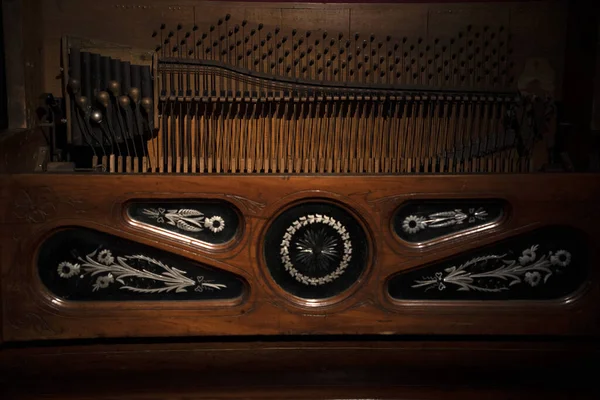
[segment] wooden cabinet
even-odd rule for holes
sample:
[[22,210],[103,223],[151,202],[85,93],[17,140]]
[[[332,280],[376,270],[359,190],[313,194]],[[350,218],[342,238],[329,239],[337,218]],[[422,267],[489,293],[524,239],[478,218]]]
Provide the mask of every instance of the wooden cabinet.
[[10,131],[0,133],[0,393],[7,399],[227,399],[348,398],[417,399],[599,398],[596,382],[600,331],[600,176],[589,170],[589,131],[592,46],[587,37],[598,16],[578,2],[555,1],[336,3],[169,1],[12,0],[2,3]]
[[[116,179],[110,176],[18,175],[4,177],[3,267],[4,341],[134,337],[162,337],[220,335],[382,334],[387,335],[528,335],[593,336],[597,334],[598,291],[596,242],[599,228],[596,200],[599,188],[594,175],[559,175],[307,177],[217,176],[196,177],[123,176]],[[409,235],[419,230],[432,232],[415,243]],[[217,243],[219,235],[225,235],[226,243]]]

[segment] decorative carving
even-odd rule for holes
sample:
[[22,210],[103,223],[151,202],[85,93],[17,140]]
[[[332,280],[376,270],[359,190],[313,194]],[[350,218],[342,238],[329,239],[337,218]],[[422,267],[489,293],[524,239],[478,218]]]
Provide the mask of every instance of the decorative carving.
[[[185,276],[186,272],[167,265],[153,258],[143,255],[134,255],[114,258],[110,250],[106,249],[100,251],[96,250],[82,258],[78,258],[81,264],[64,261],[59,264],[57,269],[58,275],[62,278],[68,279],[79,275],[80,269],[85,272],[78,277],[83,279],[86,274],[97,277],[92,290],[96,291],[107,288],[111,284],[115,282],[122,285],[119,289],[140,293],[159,293],[175,291],[177,293],[187,292],[187,288],[195,286],[194,290],[199,293],[208,290],[227,288],[227,285],[214,283],[205,280],[203,276],[196,276],[197,282]],[[161,273],[156,273],[129,265],[127,261],[141,260],[158,267]],[[160,286],[148,288],[132,286],[132,282],[126,283],[123,278],[143,279],[154,282]]]
[[191,261],[177,255],[111,235],[83,228],[68,228],[57,232],[42,243],[38,253],[38,273],[44,285],[56,295],[66,300],[87,301],[113,301],[142,300],[163,301],[174,300],[237,299],[243,294],[244,282],[233,273]]
[[542,299],[558,298],[571,293],[585,281],[587,263],[586,259],[585,238],[579,231],[564,227],[547,227],[525,234],[521,234],[492,245],[431,265],[401,273],[391,279],[388,286],[391,297],[403,299],[485,300]]
[[494,221],[499,221],[503,213],[503,203],[498,200],[413,200],[401,206],[395,214],[393,221],[394,230],[399,237],[408,242],[422,243],[452,234],[459,233],[477,227],[490,226]]
[[332,297],[350,288],[359,278],[365,268],[368,250],[367,239],[364,231],[356,219],[349,213],[343,209],[330,203],[308,202],[288,209],[278,216],[268,229],[263,246],[267,267],[274,281],[286,291],[296,296],[307,299],[319,299]]
[[[300,217],[289,226],[280,245],[281,260],[287,272],[299,282],[305,285],[323,285],[339,278],[345,271],[352,257],[352,245],[349,234],[343,225],[330,216],[317,214],[310,215]],[[297,251],[295,259],[307,269],[312,270],[317,269],[327,271],[332,262],[339,262],[337,268],[332,272],[324,276],[317,278],[307,276],[296,269],[293,264],[290,255],[290,245],[294,243],[294,237],[300,228],[313,224],[318,224],[331,227],[337,233],[338,239],[323,229],[316,230],[312,227],[304,231],[303,237],[296,239],[295,246]],[[338,248],[341,242],[343,251]]]
[[48,187],[40,187],[36,188],[32,188],[22,189],[15,200],[13,214],[19,219],[23,219],[28,223],[42,223],[52,216],[56,213],[56,206],[55,204],[57,199],[52,189]]
[[[508,290],[519,284],[525,282],[533,287],[546,283],[551,276],[557,273],[560,268],[567,267],[571,262],[571,254],[565,250],[560,250],[543,255],[536,260],[539,244],[524,250],[518,260],[505,260],[506,254],[500,255],[492,254],[474,258],[460,265],[444,269],[444,273],[439,271],[432,275],[415,281],[413,288],[424,288],[425,291],[436,288],[441,291],[446,289],[447,285],[455,285],[458,291],[469,291],[498,292]],[[497,284],[491,288],[482,282],[492,279]],[[480,272],[473,272],[478,266]]]
[[369,191],[367,192],[359,192],[351,194],[349,197],[356,196],[365,200],[370,206],[378,207],[383,204],[396,202],[401,199],[405,199],[409,196],[407,194],[389,195],[390,196],[376,197],[371,196],[376,193]]
[[240,220],[238,213],[232,205],[224,201],[214,200],[159,200],[143,202],[133,202],[128,207],[128,213],[131,219],[141,224],[145,228],[159,228],[201,241],[212,244],[223,244],[234,238],[239,228]]
[[24,236],[17,230],[10,235],[14,242],[4,247],[0,246],[0,260],[4,259],[2,252],[12,249],[12,256],[8,265],[3,283],[4,297],[8,302],[15,305],[14,307],[7,307],[4,311],[4,315],[8,326],[15,330],[28,331],[34,332],[42,335],[46,335],[59,333],[59,329],[50,325],[43,315],[43,311],[39,309],[24,309],[19,306],[24,298],[29,298],[31,295],[31,286],[26,284],[28,277],[28,269],[21,262],[27,243]]
[[404,218],[402,225],[403,231],[409,234],[414,234],[421,230],[431,228],[442,228],[456,225],[469,224],[473,224],[480,221],[485,221],[489,214],[481,207],[478,208],[469,208],[468,213],[464,213],[461,209],[447,211],[443,211],[430,214],[426,217],[422,216],[410,215]]
[[256,214],[260,213],[266,207],[266,203],[256,201],[237,195],[229,194],[225,194],[225,197],[230,198],[235,200],[245,207],[245,209],[251,213]]
[[205,225],[208,229],[214,233],[217,233],[223,231],[225,227],[225,222],[223,218],[219,216],[213,216],[205,220]]
[[225,220],[220,216],[214,216],[206,219],[203,213],[194,209],[175,209],[155,208],[145,208],[141,211],[146,215],[154,219],[159,223],[166,223],[176,227],[182,231],[191,232],[198,232],[202,231],[206,228],[214,233],[219,233],[225,229]]
[[20,190],[13,204],[13,215],[18,219],[24,220],[28,223],[36,224],[45,222],[56,215],[58,205],[63,204],[68,205],[74,213],[80,214],[86,212],[88,208],[82,199],[69,197],[58,196],[51,187],[41,186],[43,187],[29,187]]
[[12,311],[9,315],[8,322],[13,329],[18,330],[31,330],[38,333],[43,334],[55,334],[58,332],[52,328],[44,318],[38,314],[30,312],[27,312],[21,315],[17,315]]

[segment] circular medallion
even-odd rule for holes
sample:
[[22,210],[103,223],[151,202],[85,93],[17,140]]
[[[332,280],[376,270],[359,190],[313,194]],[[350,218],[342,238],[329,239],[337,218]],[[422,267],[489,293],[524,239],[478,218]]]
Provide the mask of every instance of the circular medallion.
[[290,294],[307,299],[322,299],[335,296],[352,286],[358,279],[364,270],[366,265],[368,246],[365,233],[358,221],[348,212],[337,206],[327,203],[315,203],[311,202],[290,208],[278,216],[267,231],[264,246],[264,254],[268,269],[275,282]]

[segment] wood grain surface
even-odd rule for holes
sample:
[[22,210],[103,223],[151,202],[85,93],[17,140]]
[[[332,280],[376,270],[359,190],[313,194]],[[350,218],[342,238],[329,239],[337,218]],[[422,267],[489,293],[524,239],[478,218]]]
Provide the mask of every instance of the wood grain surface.
[[597,343],[589,341],[501,341],[479,341],[475,339],[426,341],[407,338],[383,341],[348,338],[344,341],[333,341],[321,338],[316,342],[298,338],[294,341],[266,340],[245,337],[233,342],[95,344],[55,344],[51,347],[8,347],[0,351],[0,392],[8,399],[166,399],[341,399],[566,399],[592,399],[599,394],[592,374],[599,355]]
[[[599,399],[596,371],[599,358],[600,311],[599,250],[600,232],[600,176],[591,174],[493,174],[388,176],[318,175],[186,175],[15,174],[36,169],[36,153],[44,143],[40,131],[33,129],[42,92],[63,97],[61,78],[61,37],[71,36],[120,46],[118,52],[154,50],[158,40],[151,35],[163,22],[171,29],[179,23],[205,31],[228,13],[234,22],[264,23],[267,31],[279,25],[287,35],[293,29],[322,32],[416,38],[452,35],[470,24],[508,27],[513,36],[514,72],[518,78],[529,58],[547,61],[554,73],[555,98],[567,101],[563,122],[575,124],[567,150],[578,170],[586,170],[590,107],[592,62],[598,13],[581,1],[385,1],[374,3],[329,1],[325,4],[283,1],[111,0],[14,0],[3,2],[10,132],[0,144],[0,395],[2,399],[333,399]],[[247,282],[246,294],[237,301],[71,302],[60,299],[43,286],[37,272],[38,249],[45,239],[61,228],[88,227],[237,274]],[[589,275],[582,288],[568,297],[549,301],[392,301],[385,292],[388,277],[548,225],[565,225],[584,231],[589,244]],[[279,212],[310,199],[331,202],[351,212],[366,232],[370,251],[364,275],[346,292],[320,303],[295,298],[278,287],[267,272],[262,247],[265,232]],[[227,246],[207,246],[134,224],[125,214],[125,205],[137,199],[215,199],[229,202],[240,211],[243,230]],[[480,199],[500,198],[508,203],[508,216],[488,229],[463,233],[422,246],[403,241],[393,233],[391,221],[395,211],[407,201],[418,199]]]
[[[590,274],[587,282],[568,298],[548,301],[391,301],[386,294],[385,283],[390,275],[435,261],[546,225],[566,225],[582,230],[593,242],[598,240],[600,227],[597,200],[600,193],[597,176],[580,174],[433,176],[217,176],[148,176],[46,175],[7,175],[2,177],[2,244],[3,340],[10,341],[76,338],[223,335],[362,334],[396,335],[401,334],[464,334],[598,335],[598,249],[590,245]],[[178,301],[150,302],[70,302],[59,299],[42,286],[36,272],[36,253],[39,245],[52,231],[69,226],[87,227],[155,247],[238,275],[248,282],[248,291],[243,301],[237,305]],[[354,213],[366,230],[371,250],[366,271],[349,291],[322,304],[291,297],[271,280],[262,258],[262,238],[272,219],[282,210],[299,202],[316,198],[334,202]],[[132,199],[221,199],[231,203],[243,213],[244,235],[226,251],[195,246],[187,241],[138,228],[124,217],[123,205]],[[425,247],[410,245],[395,238],[389,222],[395,209],[406,200],[430,198],[502,198],[510,203],[510,214],[502,223],[475,234],[461,234]]]

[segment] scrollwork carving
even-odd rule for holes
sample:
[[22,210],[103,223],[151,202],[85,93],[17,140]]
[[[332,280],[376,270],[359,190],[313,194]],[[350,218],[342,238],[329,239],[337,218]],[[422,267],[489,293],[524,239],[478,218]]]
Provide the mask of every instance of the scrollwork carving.
[[51,327],[47,321],[41,316],[39,314],[28,312],[21,315],[16,315],[13,313],[9,313],[8,323],[13,329],[18,330],[28,330],[36,332],[42,334],[54,334],[58,333],[55,329]]
[[23,220],[27,223],[34,224],[44,223],[56,216],[60,205],[63,204],[68,206],[71,212],[78,214],[82,214],[89,210],[89,207],[83,199],[71,197],[58,196],[52,188],[45,186],[34,186],[20,189],[13,203],[12,215],[19,220]]
[[260,213],[266,207],[265,203],[253,200],[237,195],[230,194],[226,194],[225,197],[232,199],[243,205],[246,210],[251,213],[256,214]]

